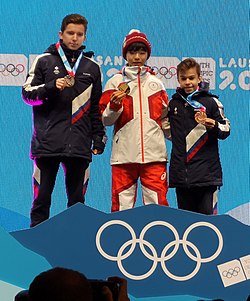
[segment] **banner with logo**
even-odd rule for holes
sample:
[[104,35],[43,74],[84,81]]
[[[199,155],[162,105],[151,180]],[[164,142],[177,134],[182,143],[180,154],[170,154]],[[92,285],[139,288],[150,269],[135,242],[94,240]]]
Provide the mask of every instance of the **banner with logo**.
[[[6,26],[2,28],[0,50],[0,85],[1,107],[1,155],[2,161],[1,170],[0,207],[19,213],[28,218],[32,197],[31,177],[33,166],[29,158],[29,151],[32,126],[32,109],[23,102],[21,96],[21,87],[25,80],[28,70],[36,56],[41,53],[51,44],[57,41],[62,19],[66,14],[77,12],[84,15],[89,20],[86,43],[86,50],[94,50],[95,59],[101,66],[104,86],[109,78],[121,69],[125,62],[121,53],[121,46],[124,38],[132,27],[145,32],[152,45],[152,55],[147,63],[154,68],[157,77],[161,78],[170,97],[178,85],[175,66],[185,57],[194,57],[200,64],[203,79],[209,82],[211,91],[219,96],[225,108],[225,114],[231,122],[231,135],[226,141],[220,141],[220,152],[223,170],[224,184],[219,192],[218,213],[221,214],[233,211],[237,218],[250,223],[249,210],[249,160],[248,156],[249,146],[249,103],[250,73],[249,68],[248,1],[242,0],[235,10],[235,0],[224,1],[208,0],[191,2],[179,0],[170,1],[157,0],[153,6],[149,1],[106,1],[102,3],[96,0],[79,3],[56,3],[50,0],[41,5],[39,1],[13,1],[17,5],[9,6],[8,1],[4,0],[0,6],[6,16],[15,16],[15,18],[7,18]],[[107,128],[108,140],[105,152],[102,156],[95,156],[90,169],[90,179],[85,202],[94,208],[109,212],[111,201],[111,184],[110,159],[112,135],[112,128]],[[53,197],[52,216],[65,209],[66,199],[62,170],[58,177]],[[175,192],[170,188],[168,198],[171,206],[176,207]],[[137,205],[141,205],[141,194],[139,190]],[[168,152],[171,152],[171,143],[167,141]],[[56,6],[55,11],[49,8]]]

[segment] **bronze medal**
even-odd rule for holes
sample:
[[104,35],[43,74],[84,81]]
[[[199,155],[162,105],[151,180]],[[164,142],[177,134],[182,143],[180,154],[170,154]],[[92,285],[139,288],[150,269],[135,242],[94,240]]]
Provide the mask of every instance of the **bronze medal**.
[[130,88],[127,83],[123,82],[124,83],[121,83],[118,87],[119,90],[127,94],[130,92]]
[[205,120],[206,117],[207,119],[207,116],[205,112],[203,111],[199,111],[195,114],[194,118],[195,116],[195,120],[197,123],[204,124]]
[[66,82],[67,87],[73,87],[75,83],[75,78],[72,76],[68,74],[68,76],[67,74],[64,78]]

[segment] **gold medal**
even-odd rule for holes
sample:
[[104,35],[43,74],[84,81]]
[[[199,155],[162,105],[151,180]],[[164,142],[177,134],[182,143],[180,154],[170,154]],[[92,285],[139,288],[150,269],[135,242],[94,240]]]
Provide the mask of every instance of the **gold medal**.
[[124,83],[121,83],[118,87],[119,90],[127,94],[130,92],[130,88],[127,83],[123,82]]
[[75,78],[72,76],[68,74],[69,75],[64,76],[64,78],[66,82],[67,87],[73,87],[75,83]]
[[197,123],[204,124],[205,120],[206,117],[207,119],[207,116],[205,112],[203,111],[199,111],[195,114],[194,118],[195,116],[195,120]]

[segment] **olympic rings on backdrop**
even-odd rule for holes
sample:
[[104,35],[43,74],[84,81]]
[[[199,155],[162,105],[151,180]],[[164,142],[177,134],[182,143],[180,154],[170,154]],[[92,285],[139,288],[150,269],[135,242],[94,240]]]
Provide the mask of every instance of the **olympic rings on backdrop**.
[[12,75],[13,76],[17,76],[24,71],[25,68],[23,64],[17,64],[15,67],[15,65],[11,63],[6,65],[1,63],[0,64],[0,73],[4,76],[8,76]]
[[[103,224],[99,229],[96,235],[96,245],[99,252],[103,257],[111,261],[116,261],[121,272],[127,277],[134,280],[142,280],[147,278],[153,274],[159,262],[161,265],[162,269],[169,278],[178,281],[185,281],[190,279],[198,273],[202,263],[210,262],[217,258],[221,252],[223,245],[223,240],[222,235],[218,228],[212,224],[207,222],[197,222],[189,226],[184,233],[181,240],[177,231],[174,226],[167,222],[163,221],[155,221],[148,224],[143,228],[138,238],[137,239],[136,234],[132,227],[126,222],[119,220],[112,220]],[[188,236],[192,230],[198,227],[203,227],[211,228],[217,236],[218,240],[218,246],[216,251],[210,257],[202,258],[199,250],[193,243],[187,240]],[[104,230],[112,225],[120,225],[127,229],[131,236],[131,238],[123,244],[117,252],[117,256],[113,256],[104,251],[101,245],[101,236]],[[196,261],[196,265],[194,269],[189,275],[183,276],[177,276],[171,273],[167,268],[165,262],[174,257],[178,250],[181,244],[185,253],[191,260]],[[130,256],[135,249],[138,242],[142,254],[147,258],[153,262],[149,270],[145,273],[141,275],[134,275],[127,272],[123,266],[122,261]],[[150,242],[144,239],[144,237],[147,231],[154,226],[160,226],[165,227],[172,231],[174,236],[174,240],[167,244],[162,251],[159,257],[155,248]],[[192,249],[195,256],[189,251],[188,246]],[[172,251],[167,255],[168,250]],[[152,253],[148,253],[149,248]],[[143,247],[147,245],[147,249]]]
[[176,75],[177,73],[177,68],[173,66],[172,66],[168,68],[165,66],[163,66],[159,68],[157,66],[153,66],[152,68],[156,75],[160,76],[160,78],[164,77],[166,79],[170,79]]

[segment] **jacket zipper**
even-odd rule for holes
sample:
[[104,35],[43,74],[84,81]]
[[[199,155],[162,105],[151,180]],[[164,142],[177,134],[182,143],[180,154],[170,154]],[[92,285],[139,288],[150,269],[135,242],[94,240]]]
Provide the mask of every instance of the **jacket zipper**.
[[141,138],[141,142],[142,158],[142,162],[144,162],[144,147],[143,130],[143,120],[142,103],[142,97],[141,84],[140,77],[141,69],[139,66],[138,79],[139,95],[140,112],[140,126]]

